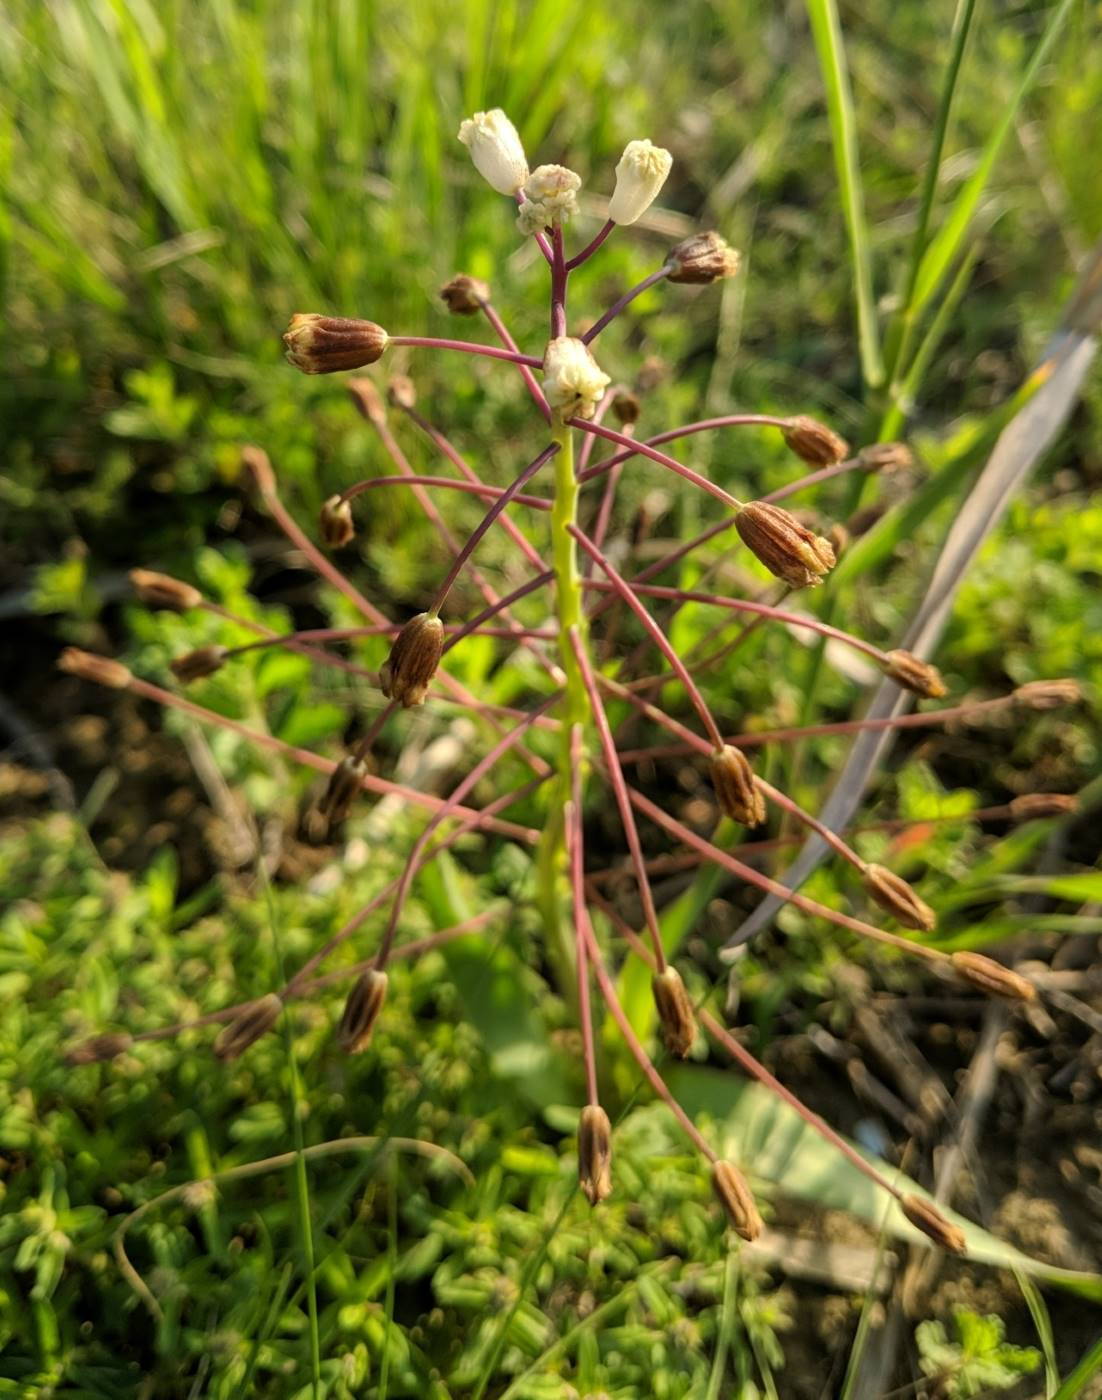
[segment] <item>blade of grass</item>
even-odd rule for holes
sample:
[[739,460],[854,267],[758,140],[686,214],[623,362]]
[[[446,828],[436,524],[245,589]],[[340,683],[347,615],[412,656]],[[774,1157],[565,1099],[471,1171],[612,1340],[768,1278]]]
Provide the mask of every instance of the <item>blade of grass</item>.
[[737,1292],[736,1283],[740,1255],[732,1250],[728,1255],[725,1268],[721,1312],[717,1333],[717,1344],[709,1377],[705,1400],[720,1400],[721,1388],[726,1370],[728,1354],[733,1350],[736,1324],[735,1309]]
[[807,9],[826,93],[835,164],[839,182],[853,265],[862,374],[867,385],[875,389],[883,382],[884,372],[879,341],[865,210],[852,97],[841,31],[835,0],[807,0]]
[[385,1336],[387,1340],[382,1357],[379,1386],[379,1400],[387,1400],[391,1350],[389,1342],[394,1324],[395,1286],[395,1277],[397,1265],[397,1237],[398,1233],[397,1212],[397,1162],[392,1158],[388,1164],[387,1179],[387,1279],[385,1301]]
[[1075,1400],[1082,1392],[1084,1388],[1102,1369],[1102,1337],[1101,1335],[1080,1360],[1074,1369],[1064,1380],[1051,1400]]
[[1045,1367],[1045,1396],[1051,1398],[1056,1392],[1060,1383],[1059,1371],[1056,1356],[1051,1318],[1037,1285],[1019,1269],[1014,1269],[1014,1275],[1031,1314],[1041,1345]]

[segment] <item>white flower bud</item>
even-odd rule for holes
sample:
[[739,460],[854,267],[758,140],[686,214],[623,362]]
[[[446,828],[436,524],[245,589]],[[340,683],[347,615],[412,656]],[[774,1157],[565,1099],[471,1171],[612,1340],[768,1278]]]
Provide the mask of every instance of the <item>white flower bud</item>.
[[576,173],[562,166],[544,165],[532,172],[523,186],[525,202],[521,205],[516,227],[524,234],[533,234],[550,225],[560,225],[577,212],[577,193],[582,181]]
[[666,150],[654,145],[648,140],[634,140],[628,143],[616,168],[616,185],[609,203],[608,217],[618,225],[633,225],[650,206],[664,185],[672,165],[672,155]]
[[588,348],[581,340],[570,337],[558,337],[549,341],[545,352],[543,390],[548,403],[558,418],[564,420],[575,416],[587,420],[593,417],[598,403],[611,378],[601,371]]
[[494,109],[488,112],[480,112],[462,122],[458,134],[458,139],[468,147],[476,169],[498,193],[513,196],[528,178],[528,165],[520,137],[512,123],[501,109]]

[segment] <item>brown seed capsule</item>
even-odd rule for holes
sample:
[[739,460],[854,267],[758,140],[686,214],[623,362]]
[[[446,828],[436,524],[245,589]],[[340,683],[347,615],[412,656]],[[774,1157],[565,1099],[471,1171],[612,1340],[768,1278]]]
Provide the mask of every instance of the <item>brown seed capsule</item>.
[[349,544],[355,538],[355,528],[350,502],[338,494],[331,497],[324,503],[319,516],[319,532],[326,547],[332,549],[339,549]]
[[424,612],[409,621],[395,639],[388,659],[380,670],[380,686],[385,697],[398,701],[406,708],[418,706],[424,702],[428,687],[438,667],[445,638],[443,625],[436,615]]
[[633,425],[637,422],[641,412],[641,403],[637,395],[627,390],[620,390],[611,404],[612,413],[622,425],[628,426]]
[[936,927],[937,920],[934,911],[915,893],[907,882],[887,868],[877,864],[867,864],[862,873],[862,882],[869,895],[884,909],[896,918],[904,927],[929,932]]
[[735,524],[741,539],[770,572],[793,588],[819,585],[821,578],[835,563],[834,551],[829,541],[801,525],[789,512],[778,506],[759,501],[742,507],[736,515]]
[[679,1058],[687,1058],[696,1037],[696,1021],[691,1001],[680,975],[672,965],[667,965],[663,972],[655,974],[652,980],[652,991],[661,1027],[664,1042],[668,1051]]
[[1079,803],[1077,796],[1069,794],[1032,793],[1021,795],[1009,803],[1010,816],[1015,821],[1026,821],[1063,816],[1074,812],[1078,809]]
[[807,464],[818,467],[830,466],[845,459],[849,451],[848,443],[824,424],[809,416],[799,415],[787,420],[782,435],[788,447]]
[[947,695],[947,688],[938,669],[903,649],[897,649],[888,653],[883,664],[885,674],[902,687],[924,698],[939,699]]
[[357,377],[347,381],[347,389],[355,405],[364,418],[376,426],[385,423],[387,417],[386,408],[383,398],[374,382],[367,377]]
[[1036,681],[1023,684],[1014,690],[1013,695],[1017,702],[1031,709],[1042,711],[1078,704],[1082,698],[1082,691],[1078,682],[1070,678]]
[[387,332],[375,323],[358,319],[299,313],[293,316],[283,339],[287,348],[286,357],[293,366],[307,374],[321,374],[356,369],[377,362],[386,349],[389,338]]
[[450,313],[461,315],[473,315],[478,313],[484,304],[491,300],[491,289],[485,281],[463,274],[458,274],[441,288],[439,294]]
[[902,1196],[899,1202],[902,1212],[907,1220],[936,1244],[952,1253],[963,1254],[967,1248],[963,1231],[946,1219],[932,1202],[925,1198],[911,1194]]
[[202,596],[193,586],[162,573],[141,569],[130,570],[129,578],[141,602],[147,607],[182,612],[198,607],[202,601]]
[[223,665],[228,651],[223,645],[209,644],[182,655],[170,662],[170,668],[178,680],[185,684],[214,675]]
[[235,1059],[272,1029],[278,1020],[282,1007],[282,1001],[276,993],[270,993],[246,1006],[235,1019],[229,1022],[218,1035],[214,1044],[214,1053],[220,1060],[227,1061]]
[[246,445],[242,450],[242,464],[250,474],[262,495],[273,495],[276,491],[276,483],[270,460],[267,453],[256,445]]
[[108,1032],[97,1035],[78,1043],[65,1052],[64,1059],[67,1064],[75,1066],[105,1061],[113,1059],[129,1050],[133,1044],[133,1036],[126,1032]]
[[393,407],[406,410],[411,410],[416,407],[417,396],[416,387],[413,380],[406,375],[396,374],[388,380],[386,395],[388,403]]
[[868,472],[882,472],[887,474],[911,468],[914,463],[913,453],[905,444],[897,442],[871,444],[863,448],[858,452],[858,459],[863,469]]
[[751,1189],[742,1173],[731,1162],[721,1159],[713,1163],[711,1177],[713,1191],[725,1210],[731,1227],[746,1241],[752,1242],[760,1236],[763,1226]]
[[725,745],[722,750],[712,754],[709,760],[713,787],[719,804],[725,815],[746,826],[753,827],[765,822],[766,814],[764,798],[756,786],[751,765],[741,750],[731,745]]
[[598,1105],[589,1104],[581,1112],[578,1131],[578,1173],[581,1189],[592,1206],[609,1197],[612,1190],[611,1168],[612,1150],[610,1121],[606,1112]]
[[59,657],[57,663],[59,669],[80,678],[109,688],[124,689],[128,688],[133,678],[131,672],[122,664],[109,658],[90,653],[74,647],[67,647]]
[[368,775],[368,766],[365,760],[345,756],[331,773],[326,789],[316,809],[329,825],[337,825],[346,818],[353,802],[358,798],[363,789],[363,779]]
[[1036,998],[1036,989],[1028,980],[985,955],[969,951],[958,951],[950,955],[952,967],[963,980],[987,994],[1015,1001],[1030,1001]]
[[669,282],[685,284],[709,284],[721,279],[733,277],[739,271],[741,256],[714,230],[690,236],[670,250],[666,260]]
[[371,1039],[373,1031],[386,999],[388,978],[385,973],[369,967],[357,980],[347,998],[337,1033],[339,1044],[349,1054],[358,1053],[366,1049]]

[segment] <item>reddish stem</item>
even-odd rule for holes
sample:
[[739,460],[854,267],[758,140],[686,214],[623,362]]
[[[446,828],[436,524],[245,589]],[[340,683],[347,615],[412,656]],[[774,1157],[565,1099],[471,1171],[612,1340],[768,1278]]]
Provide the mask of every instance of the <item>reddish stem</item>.
[[[743,505],[739,500],[694,470],[643,442],[638,442],[624,434],[604,426],[575,417],[568,420],[569,425],[621,445],[627,444],[632,447],[632,455],[643,455],[668,468],[737,511]],[[603,464],[588,469],[586,478],[591,478]]]
[[566,262],[566,269],[568,273],[581,265],[598,250],[616,227],[615,221],[609,219],[597,234],[583,250],[571,259]]
[[[415,475],[407,477],[397,477],[390,475],[359,481],[341,493],[342,500],[350,500],[369,490],[381,487],[418,485],[447,489],[474,495],[490,500],[496,500],[507,489],[486,483],[475,483],[427,475]],[[544,511],[549,511],[553,504],[548,498],[521,494],[512,497],[516,503]]]
[[582,337],[583,342],[588,345],[606,328],[608,324],[626,308],[634,299],[669,275],[670,267],[663,266],[620,297]]
[[491,358],[536,368],[542,368],[542,360],[503,348],[444,338],[412,336],[391,336],[388,341],[391,346],[400,345],[453,351]]
[[[479,299],[479,303],[491,326],[507,348],[515,353],[520,353],[517,344],[497,311],[490,302]],[[520,365],[521,375],[534,401],[549,424],[552,417],[550,408],[540,387],[528,366]]]

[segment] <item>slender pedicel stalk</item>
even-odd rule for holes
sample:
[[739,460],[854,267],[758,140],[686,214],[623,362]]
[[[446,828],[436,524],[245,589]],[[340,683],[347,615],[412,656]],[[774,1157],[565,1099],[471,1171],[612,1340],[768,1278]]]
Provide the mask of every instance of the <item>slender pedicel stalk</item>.
[[[610,407],[622,391],[622,386],[613,383],[604,393],[590,421],[596,423],[602,423]],[[580,481],[590,459],[597,440],[595,436],[587,435],[584,439],[577,457],[576,474]]]
[[615,222],[609,218],[597,234],[585,248],[566,263],[566,271],[569,272],[581,265],[598,250],[616,227]]
[[[200,609],[261,636],[268,642],[278,642],[291,651],[308,658],[322,665],[334,668],[367,681],[373,686],[377,685],[376,673],[333,653],[281,637],[272,629],[256,621],[242,617],[219,605],[204,599],[199,605]],[[383,634],[384,628],[379,627],[379,634]],[[242,649],[233,649],[228,655]]]
[[[445,643],[443,650],[445,654],[466,636],[478,632],[485,621],[494,616],[504,607],[510,606],[522,598],[545,587],[555,576],[550,569],[536,577],[517,587],[497,604],[486,607],[472,619],[458,627]],[[549,634],[558,638],[558,631]]]
[[628,790],[633,804],[658,825],[689,846],[700,851],[741,879],[766,893],[774,894],[802,911],[825,919],[849,931],[945,966],[952,965],[949,955],[940,950],[899,936],[841,913],[795,892],[755,870],[683,825],[630,786]]
[[860,457],[854,457],[827,466],[784,485],[759,499],[766,503],[775,503],[799,492],[856,470],[866,470],[865,464]]
[[575,723],[571,730],[571,795],[564,814],[564,825],[570,871],[576,941],[575,953],[578,1014],[582,1037],[588,1103],[598,1104],[596,1061],[590,1004],[588,963],[583,927],[585,916],[583,811],[582,800],[583,756],[583,726]]
[[664,266],[651,274],[617,300],[581,338],[588,345],[638,296],[667,277],[671,269],[667,266]]
[[[553,254],[551,246],[547,239],[545,234],[537,230],[531,235],[539,248],[549,266],[553,266]],[[526,202],[526,198],[522,190],[518,189],[515,195],[518,206]]]
[[[684,741],[683,745],[673,746],[677,754],[696,753],[710,756],[714,751],[714,747],[670,715],[636,696],[631,688],[603,674],[598,674],[597,679],[599,684],[611,693],[629,702],[641,713],[672,733],[679,734]],[[648,749],[636,751],[645,755],[650,753]],[[623,752],[618,750],[618,757],[623,761]]]
[[714,718],[701,693],[666,636],[608,560],[576,526],[570,526],[570,532],[586,553],[603,571],[612,585],[631,609],[676,672],[717,751],[723,747],[723,741]]
[[[363,480],[345,489],[339,499],[349,501],[361,494],[373,489],[400,486],[411,487],[415,485],[445,489],[473,495],[492,501],[500,497],[507,489],[482,482],[474,483],[447,478],[419,474],[411,477],[397,477],[390,475]],[[550,511],[552,503],[549,498],[519,493],[512,498],[515,503],[543,511]]]
[[865,871],[866,863],[846,842],[840,835],[825,825],[784,793],[758,776],[755,780],[757,788],[772,802],[794,817],[802,824],[817,834],[841,857],[860,871]]
[[[569,425],[619,444],[631,446],[632,452],[627,455],[642,455],[668,468],[737,511],[742,507],[743,503],[710,480],[666,454],[658,451],[647,443],[635,440],[620,432],[582,419],[574,418],[568,420]],[[608,463],[602,463],[588,469],[587,477],[592,478],[600,468],[607,468]]]
[[615,744],[589,659],[576,631],[572,630],[570,638],[587,692],[604,755],[606,769],[612,786],[636,877],[646,925],[651,939],[655,962],[660,973],[665,970],[666,962],[658,921],[639,837],[624,778],[618,761]]
[[[515,353],[520,353],[519,348],[500,315],[489,301],[479,298],[481,308],[490,324],[506,348]],[[543,393],[530,368],[525,365],[519,365],[521,375],[534,401],[546,420],[550,424],[552,415]]]
[[515,496],[561,448],[561,443],[556,441],[548,445],[519,475],[510,486],[506,488],[493,504],[468,538],[436,594],[430,612],[438,614],[464,565],[496,519]]
[[638,455],[647,447],[655,448],[664,443],[705,431],[729,427],[750,426],[772,427],[781,430],[788,426],[789,419],[772,415],[739,413],[691,422],[665,431],[650,438],[626,445],[624,450],[604,459],[591,467],[578,479],[583,482],[600,476],[633,456]]
[[392,346],[408,346],[453,351],[496,359],[537,369],[542,367],[542,359],[503,348],[444,338],[412,336],[391,336],[388,343]]
[[552,230],[552,274],[551,297],[550,334],[552,340],[566,335],[566,302],[568,274],[564,258],[562,228],[557,223]]

